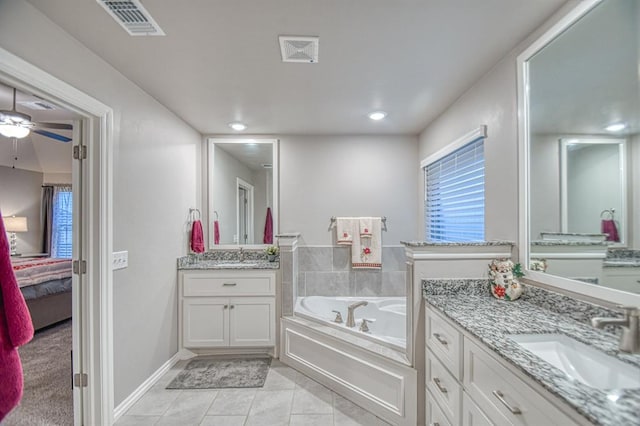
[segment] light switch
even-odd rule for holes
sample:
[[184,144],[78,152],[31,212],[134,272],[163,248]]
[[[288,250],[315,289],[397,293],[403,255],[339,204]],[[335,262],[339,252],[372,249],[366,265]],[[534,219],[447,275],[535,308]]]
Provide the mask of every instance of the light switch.
[[121,251],[117,252],[113,252],[113,262],[112,266],[113,270],[117,270],[127,268],[128,266],[128,251]]

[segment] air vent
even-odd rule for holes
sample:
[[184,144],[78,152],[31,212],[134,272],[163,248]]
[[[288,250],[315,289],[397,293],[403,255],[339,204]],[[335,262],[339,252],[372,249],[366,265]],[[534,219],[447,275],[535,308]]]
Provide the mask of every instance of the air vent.
[[319,37],[307,36],[280,36],[279,39],[281,49],[282,61],[285,62],[312,63],[318,63]]
[[41,100],[36,100],[38,101],[22,101],[16,102],[20,105],[28,109],[33,110],[54,110],[58,109],[57,107],[53,105]]
[[97,0],[100,5],[132,36],[163,36],[166,34],[163,31],[138,0]]

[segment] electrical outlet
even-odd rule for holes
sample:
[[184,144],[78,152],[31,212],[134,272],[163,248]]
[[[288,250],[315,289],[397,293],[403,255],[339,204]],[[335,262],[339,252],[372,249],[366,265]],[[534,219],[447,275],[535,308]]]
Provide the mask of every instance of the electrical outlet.
[[115,270],[123,269],[128,267],[128,251],[121,251],[119,252],[114,252],[113,255],[112,265],[112,269]]

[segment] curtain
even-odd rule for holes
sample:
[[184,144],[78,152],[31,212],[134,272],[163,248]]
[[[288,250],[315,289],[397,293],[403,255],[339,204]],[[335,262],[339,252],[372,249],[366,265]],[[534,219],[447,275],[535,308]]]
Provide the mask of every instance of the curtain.
[[41,252],[51,254],[52,225],[53,217],[53,207],[54,187],[46,184],[42,189],[41,217],[42,225],[42,248]]
[[73,226],[72,227],[73,209],[72,190],[70,186],[57,186],[54,188],[53,201],[52,230],[51,245],[51,257],[60,258],[71,258],[72,254]]

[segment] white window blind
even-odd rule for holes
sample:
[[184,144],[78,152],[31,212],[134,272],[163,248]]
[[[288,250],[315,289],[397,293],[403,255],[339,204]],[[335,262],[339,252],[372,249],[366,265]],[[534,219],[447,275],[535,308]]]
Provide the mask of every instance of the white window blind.
[[72,193],[70,187],[56,187],[54,191],[53,204],[52,230],[51,251],[51,257],[58,258],[72,258],[72,218],[73,210]]
[[425,186],[425,200],[426,240],[436,242],[461,242],[484,241],[484,152],[483,148],[484,138],[480,137],[438,160],[424,166]]

